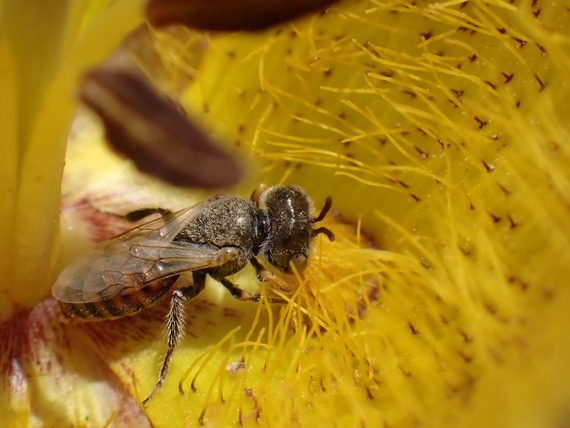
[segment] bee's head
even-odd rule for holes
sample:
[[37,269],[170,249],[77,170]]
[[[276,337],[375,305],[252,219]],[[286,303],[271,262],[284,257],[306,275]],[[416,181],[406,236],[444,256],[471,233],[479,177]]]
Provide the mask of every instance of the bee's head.
[[334,235],[330,230],[324,227],[315,228],[314,225],[325,217],[331,206],[332,202],[331,197],[327,198],[324,206],[319,215],[314,217],[311,215],[312,209],[312,202],[309,196],[298,186],[284,186],[280,185],[267,188],[261,188],[260,194],[254,193],[251,198],[267,213],[269,226],[260,251],[262,256],[270,263],[286,273],[291,273],[291,264],[300,274],[306,267],[308,262],[309,250],[311,238],[323,232],[330,240],[334,240]]

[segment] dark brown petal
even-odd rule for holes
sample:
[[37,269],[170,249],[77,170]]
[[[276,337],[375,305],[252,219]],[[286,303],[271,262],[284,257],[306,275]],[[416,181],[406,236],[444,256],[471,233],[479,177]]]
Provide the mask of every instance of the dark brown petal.
[[274,25],[288,21],[308,13],[317,11],[337,2],[339,0],[150,0],[147,6],[147,18],[152,25],[158,27],[174,24],[180,24],[190,27],[207,30],[236,31],[241,30],[252,31],[262,30]]
[[175,102],[159,94],[146,80],[130,72],[102,67],[87,72],[80,88],[79,97],[88,106],[99,115],[105,127],[107,140],[113,148],[131,158],[140,170],[175,185],[210,188],[229,186],[236,183],[242,176],[242,170],[237,160],[219,147],[201,130],[192,122]]

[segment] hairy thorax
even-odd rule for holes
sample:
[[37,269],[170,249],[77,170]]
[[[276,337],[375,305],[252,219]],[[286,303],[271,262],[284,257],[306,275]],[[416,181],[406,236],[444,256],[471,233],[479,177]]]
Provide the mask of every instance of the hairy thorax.
[[215,273],[222,276],[230,275],[242,269],[256,251],[260,244],[261,228],[260,211],[251,202],[235,197],[214,197],[205,202],[205,207],[198,214],[181,232],[177,237],[176,241],[202,244],[217,248],[232,247],[240,249],[240,257],[216,268],[207,270],[208,273]]

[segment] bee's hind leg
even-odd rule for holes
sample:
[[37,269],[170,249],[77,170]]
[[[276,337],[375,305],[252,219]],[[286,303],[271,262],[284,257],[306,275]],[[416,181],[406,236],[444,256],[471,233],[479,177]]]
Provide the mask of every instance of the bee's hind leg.
[[160,214],[163,218],[167,215],[172,213],[172,211],[168,209],[158,207],[154,208],[143,208],[135,210],[125,214],[119,214],[100,209],[95,206],[90,202],[87,202],[89,206],[95,210],[104,214],[112,216],[118,218],[123,219],[129,222],[134,223],[146,218],[154,214]]
[[184,336],[186,324],[185,301],[194,297],[204,289],[206,275],[199,272],[193,272],[194,284],[186,287],[176,288],[173,292],[170,304],[170,308],[165,320],[165,325],[167,333],[167,343],[168,347],[159,375],[158,380],[153,390],[147,398],[142,401],[144,407],[161,387],[166,379],[172,355],[174,350]]
[[159,214],[163,217],[171,213],[172,211],[167,209],[161,208],[142,208],[144,209],[139,209],[128,213],[124,215],[118,216],[130,222],[136,222],[154,214]]

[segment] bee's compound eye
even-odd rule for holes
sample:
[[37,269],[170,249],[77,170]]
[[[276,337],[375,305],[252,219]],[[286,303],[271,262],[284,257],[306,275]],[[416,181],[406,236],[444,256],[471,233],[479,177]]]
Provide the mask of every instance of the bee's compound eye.
[[305,255],[300,253],[296,253],[291,257],[290,261],[294,266],[297,272],[300,273],[304,271],[306,269],[308,261],[308,257]]

